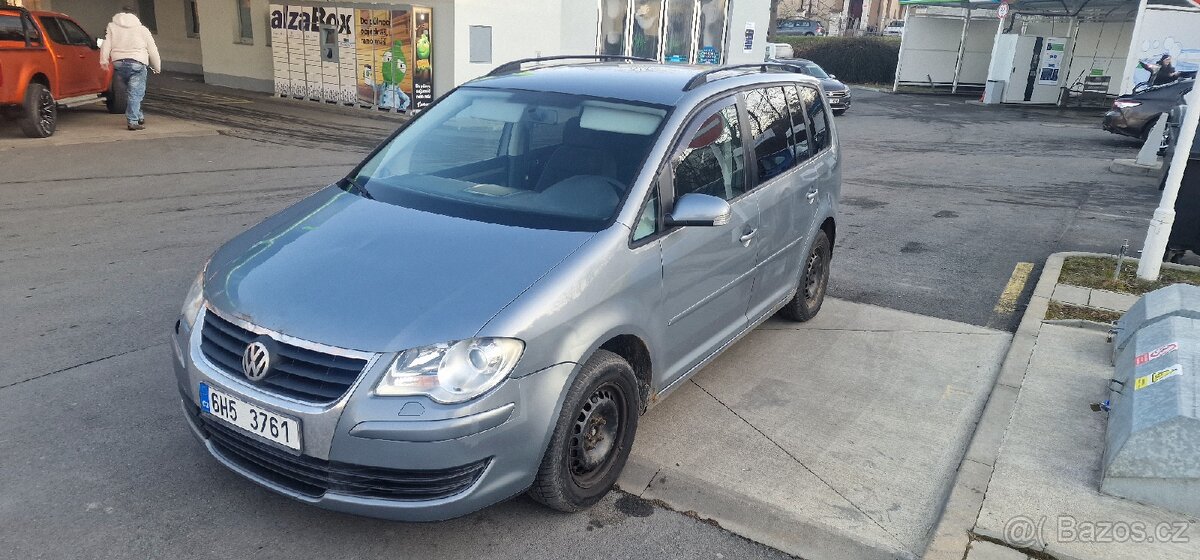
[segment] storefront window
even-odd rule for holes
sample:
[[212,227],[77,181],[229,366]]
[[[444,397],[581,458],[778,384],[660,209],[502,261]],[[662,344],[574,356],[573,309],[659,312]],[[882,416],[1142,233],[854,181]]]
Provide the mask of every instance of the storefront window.
[[625,55],[625,35],[628,18],[629,0],[601,0],[600,54]]
[[597,49],[598,54],[638,56],[677,63],[719,64],[723,62],[729,0],[633,0],[632,5],[629,0],[599,0],[601,20]]
[[632,42],[632,56],[658,59],[662,22],[662,0],[636,0],[634,7]]
[[728,0],[700,0],[699,47],[697,62],[701,64],[720,64],[723,59],[723,54]]
[[687,63],[691,61],[695,34],[694,30],[695,0],[668,0],[666,11],[666,30],[664,54],[664,61],[670,63]]

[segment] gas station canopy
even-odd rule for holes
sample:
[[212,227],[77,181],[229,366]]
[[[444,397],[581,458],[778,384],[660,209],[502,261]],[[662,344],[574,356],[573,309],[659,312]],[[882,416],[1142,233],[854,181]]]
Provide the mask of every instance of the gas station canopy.
[[[1133,19],[1138,10],[1139,1],[1121,0],[1012,0],[1008,2],[1012,13],[1029,16],[1058,17],[1069,17],[1093,21],[1117,21]],[[996,9],[1001,2],[997,0],[901,0],[901,5],[930,5],[979,9]]]
[[983,103],[1020,103],[1043,104],[1094,103],[1100,105],[1150,79],[1150,69],[1164,54],[1172,57],[1179,72],[1194,72],[1200,60],[1200,0],[975,0],[899,0],[908,8],[894,87],[958,93],[982,93]]

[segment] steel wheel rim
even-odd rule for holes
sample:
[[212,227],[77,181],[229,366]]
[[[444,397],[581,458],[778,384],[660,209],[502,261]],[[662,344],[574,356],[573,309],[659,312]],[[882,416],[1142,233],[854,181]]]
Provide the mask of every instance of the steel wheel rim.
[[572,431],[568,445],[568,464],[571,476],[575,483],[582,488],[589,488],[605,478],[611,470],[623,442],[626,406],[624,394],[612,383],[606,383],[595,390],[578,410],[572,425]]
[[816,302],[823,291],[824,287],[824,264],[825,260],[819,251],[815,250],[810,254],[806,264],[805,281],[804,291],[806,303],[812,304]]
[[50,130],[54,119],[54,104],[53,99],[49,92],[43,91],[40,96],[38,106],[38,113],[39,123],[41,130],[46,131]]

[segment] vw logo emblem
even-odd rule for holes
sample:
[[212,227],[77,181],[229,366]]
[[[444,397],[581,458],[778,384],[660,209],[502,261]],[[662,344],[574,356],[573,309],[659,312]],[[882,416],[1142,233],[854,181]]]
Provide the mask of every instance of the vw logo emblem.
[[266,377],[270,372],[271,368],[271,355],[266,345],[260,341],[254,341],[245,348],[242,359],[242,364],[244,375],[251,381],[259,381]]

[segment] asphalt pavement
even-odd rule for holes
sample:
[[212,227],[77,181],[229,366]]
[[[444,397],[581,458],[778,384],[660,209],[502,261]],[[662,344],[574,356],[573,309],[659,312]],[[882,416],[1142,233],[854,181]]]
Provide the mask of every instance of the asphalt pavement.
[[1036,278],[1041,264],[1050,254],[1061,251],[1117,252],[1126,239],[1133,251],[1140,250],[1149,219],[1160,195],[1154,178],[1116,175],[1108,170],[1112,159],[1136,153],[1139,143],[1099,129],[1103,111],[981,106],[956,97],[884,94],[856,89],[854,106],[836,122],[844,154],[842,206],[829,293],[838,297],[983,326],[1014,331],[1032,287],[1022,283],[1013,306],[997,306],[1019,262],[1036,265],[1027,277]]
[[168,334],[188,284],[209,254],[226,239],[342,175],[360,156],[339,151],[280,146],[226,135],[145,140],[120,129],[120,140],[88,145],[42,146],[4,151],[0,189],[0,342],[0,559],[311,558],[432,557],[443,558],[786,558],[783,554],[693,518],[617,492],[594,509],[575,515],[558,514],[522,497],[452,522],[428,525],[391,523],[322,511],[270,493],[233,474],[210,458],[183,423],[171,367]]
[[[152,84],[147,125],[162,114],[224,125],[221,135],[137,140],[136,132],[105,143],[54,146],[22,145],[4,150],[0,176],[0,371],[0,523],[0,558],[292,557],[313,556],[356,558],[390,554],[519,558],[699,557],[764,558],[780,554],[700,521],[621,494],[589,512],[567,516],[551,513],[522,498],[443,525],[404,525],[327,513],[274,496],[226,471],[205,455],[179,419],[166,340],[186,287],[208,255],[224,240],[341,176],[403,119],[237,92],[179,80]],[[1111,175],[1106,164],[1114,157],[1128,157],[1135,145],[1096,129],[1094,115],[977,107],[955,99],[856,92],[856,105],[837,121],[846,160],[843,208],[830,291],[837,298],[1012,331],[1028,292],[1017,285],[1010,307],[996,305],[1020,263],[1035,263],[1060,250],[1114,251],[1125,237],[1137,249],[1157,194],[1152,181]]]

